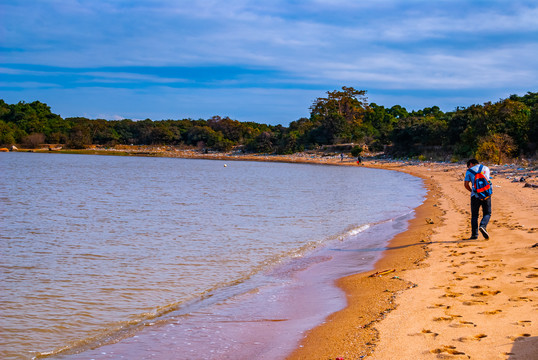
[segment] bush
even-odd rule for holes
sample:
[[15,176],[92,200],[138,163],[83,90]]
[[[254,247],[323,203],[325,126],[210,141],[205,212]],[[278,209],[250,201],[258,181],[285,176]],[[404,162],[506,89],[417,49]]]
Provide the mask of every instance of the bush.
[[45,139],[45,135],[41,133],[34,133],[27,136],[22,139],[23,145],[26,148],[30,149],[34,149],[38,147],[39,145],[44,143]]
[[513,139],[509,135],[503,134],[494,134],[483,139],[479,144],[476,154],[476,158],[480,161],[488,161],[496,164],[500,164],[513,157],[516,147]]
[[359,146],[357,145],[353,147],[351,151],[351,155],[354,157],[357,157],[362,153],[363,149]]

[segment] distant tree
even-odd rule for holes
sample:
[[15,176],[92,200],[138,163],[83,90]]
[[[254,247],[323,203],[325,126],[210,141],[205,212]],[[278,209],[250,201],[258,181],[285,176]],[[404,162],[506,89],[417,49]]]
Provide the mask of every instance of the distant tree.
[[391,136],[396,152],[401,154],[412,155],[417,155],[421,153],[421,148],[435,146],[439,147],[444,145],[446,141],[447,122],[431,116],[424,117],[410,117],[399,121],[398,125],[393,131]]
[[387,113],[397,119],[403,119],[409,117],[409,114],[407,110],[403,107],[399,105],[395,105],[388,109],[387,108]]
[[276,152],[279,154],[291,154],[297,152],[304,151],[304,144],[302,144],[300,140],[300,136],[298,131],[287,131],[281,134],[278,140]]
[[16,144],[15,135],[15,125],[11,123],[7,123],[2,120],[0,120],[0,145],[4,146],[8,146]]
[[45,139],[45,135],[41,133],[33,133],[23,138],[22,141],[24,147],[29,149],[33,149],[37,148],[42,144],[44,143]]
[[[529,140],[531,110],[523,103],[509,99],[505,99],[495,103],[488,102],[483,105],[474,105],[466,109],[459,110],[452,116],[451,125],[456,124],[457,131],[461,131],[459,147],[467,149],[470,154],[475,153],[478,147],[478,139],[485,138],[497,134],[505,134],[509,136],[514,140],[516,148],[515,152],[519,153],[526,147]],[[461,130],[466,122],[465,130]],[[456,130],[451,130],[452,135]]]
[[93,143],[91,135],[91,129],[90,127],[91,121],[87,119],[83,118],[71,118],[73,124],[70,130],[68,138],[66,145],[71,148],[77,149],[81,149],[85,148],[85,146]]
[[243,126],[239,121],[230,119],[229,117],[222,118],[218,116],[215,116],[207,121],[208,126],[214,130],[218,132],[222,133],[225,138],[235,143],[238,143],[242,141],[244,135],[243,133],[245,128]]
[[10,111],[11,113],[10,106],[2,99],[0,99],[0,120],[8,122],[7,121],[8,116],[9,118]]
[[275,139],[272,133],[268,131],[264,131],[248,144],[247,148],[251,151],[259,153],[273,153],[275,150],[275,146],[273,142]]
[[118,121],[114,121],[110,123],[113,129],[118,135],[119,139],[118,140],[119,143],[124,145],[133,144],[136,142],[135,135],[134,122],[129,119],[125,119]]
[[132,124],[133,128],[134,144],[141,145],[149,145],[153,144],[153,131],[155,126],[154,122],[150,119],[146,119],[141,121],[137,121]]
[[362,124],[365,112],[368,108],[368,104],[365,90],[357,90],[351,87],[343,86],[341,91],[329,91],[326,98],[319,98],[314,101],[311,107],[311,120],[315,125],[315,129],[311,130],[314,141],[323,144],[333,144],[339,142],[346,141],[359,140],[353,138],[357,133],[355,130]]
[[220,151],[229,151],[233,147],[233,143],[231,140],[225,139],[222,133],[215,131],[208,126],[194,126],[188,131],[187,136],[187,143],[192,145],[201,146]]
[[529,141],[527,145],[527,149],[529,153],[535,153],[537,149],[538,145],[538,102],[532,106],[531,111],[529,118]]
[[407,118],[408,114],[405,108],[395,106],[390,109],[387,109],[372,102],[369,107],[369,111],[365,112],[364,125],[364,136],[370,136],[372,140],[382,144],[390,144],[390,135],[395,127],[398,123],[398,119],[402,119]]

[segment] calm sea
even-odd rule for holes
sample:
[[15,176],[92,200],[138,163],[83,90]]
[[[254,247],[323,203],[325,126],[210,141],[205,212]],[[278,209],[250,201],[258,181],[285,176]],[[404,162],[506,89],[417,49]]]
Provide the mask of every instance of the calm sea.
[[73,359],[174,359],[281,358],[296,346],[306,330],[320,324],[327,315],[346,306],[344,295],[332,285],[336,278],[370,269],[392,236],[405,229],[414,209],[422,202],[426,192],[421,180],[402,173],[365,168],[277,163],[156,158],[19,153],[0,153],[0,359],[60,358]]

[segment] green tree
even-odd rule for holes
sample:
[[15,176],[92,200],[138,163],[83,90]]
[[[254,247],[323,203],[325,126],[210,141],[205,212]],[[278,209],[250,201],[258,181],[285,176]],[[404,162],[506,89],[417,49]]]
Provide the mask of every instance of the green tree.
[[446,121],[430,116],[424,117],[410,117],[400,121],[398,125],[394,130],[391,135],[395,148],[396,152],[408,155],[419,155],[424,147],[440,147],[444,145],[446,141],[446,137],[447,125]]
[[16,144],[15,135],[15,125],[11,123],[7,123],[2,120],[0,120],[0,145],[5,146],[10,146]]
[[273,133],[268,131],[264,131],[258,135],[255,139],[250,142],[247,146],[249,150],[254,152],[261,153],[273,153],[275,150],[275,145],[274,143],[275,139]]
[[353,135],[357,135],[356,128],[362,124],[365,113],[368,109],[368,105],[365,90],[357,90],[351,87],[343,86],[341,91],[329,91],[326,98],[319,98],[314,101],[310,109],[311,111],[310,117],[316,128],[312,130],[311,138],[318,143],[323,144],[332,144],[343,141],[359,140]]
[[218,133],[212,129],[208,126],[194,126],[188,131],[187,136],[187,143],[191,145],[197,146],[203,148],[207,147],[212,149],[217,143],[223,139],[222,134]]
[[91,121],[85,118],[69,118],[73,125],[71,126],[66,145],[71,148],[78,149],[83,149],[87,145],[93,144],[93,140],[91,136]]

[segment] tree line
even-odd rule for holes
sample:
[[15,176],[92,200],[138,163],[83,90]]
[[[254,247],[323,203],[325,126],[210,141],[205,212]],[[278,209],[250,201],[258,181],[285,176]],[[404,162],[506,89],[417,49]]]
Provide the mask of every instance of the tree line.
[[328,91],[325,96],[314,100],[310,109],[310,116],[293,121],[288,126],[243,122],[224,117],[215,116],[209,119],[153,120],[134,121],[129,119],[117,120],[90,119],[82,117],[63,118],[53,113],[48,105],[40,102],[9,104],[0,99],[0,144],[4,146],[17,145],[29,148],[47,144],[60,144],[69,148],[83,148],[88,145],[116,146],[120,144],[131,145],[169,145],[225,152],[235,148],[246,152],[288,154],[308,150],[317,149],[325,145],[352,144],[374,151],[384,151],[392,156],[443,159],[460,159],[472,156],[499,163],[511,158],[522,156],[535,156],[538,139],[538,93],[529,92],[523,96],[514,95],[498,101],[458,108],[450,112],[444,112],[437,106],[409,112],[404,107],[396,105],[389,108],[368,102],[365,90],[357,90],[351,87],[343,87],[339,90]]

